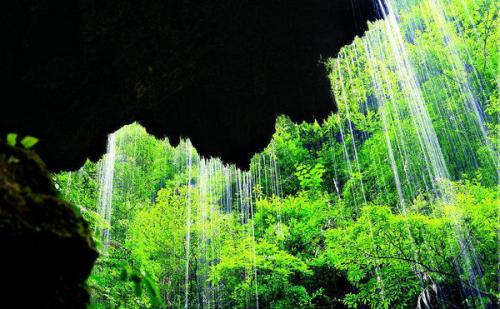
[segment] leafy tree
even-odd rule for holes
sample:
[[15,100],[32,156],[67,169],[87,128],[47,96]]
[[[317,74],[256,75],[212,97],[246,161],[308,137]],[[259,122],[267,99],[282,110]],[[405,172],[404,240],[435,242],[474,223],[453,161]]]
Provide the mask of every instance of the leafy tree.
[[[214,159],[201,158],[188,140],[175,147],[150,135],[138,124],[131,124],[116,132],[111,224],[99,215],[104,160],[86,163],[80,170],[55,175],[54,180],[62,195],[74,204],[89,222],[99,244],[101,229],[110,229],[111,241],[107,248],[100,245],[101,255],[88,281],[94,308],[179,308],[187,305],[191,308],[249,308],[259,303],[261,308],[297,308],[368,307],[379,308],[493,306],[498,303],[498,139],[500,103],[498,87],[498,4],[492,0],[413,0],[393,2],[402,41],[398,44],[399,34],[383,21],[373,22],[364,37],[343,48],[337,58],[325,62],[339,111],[321,122],[295,123],[285,116],[278,116],[272,142],[252,159],[248,173]],[[36,140],[28,138],[21,141],[27,149],[33,146]],[[9,134],[6,143],[17,144],[17,135]],[[444,166],[435,166],[442,156]]]

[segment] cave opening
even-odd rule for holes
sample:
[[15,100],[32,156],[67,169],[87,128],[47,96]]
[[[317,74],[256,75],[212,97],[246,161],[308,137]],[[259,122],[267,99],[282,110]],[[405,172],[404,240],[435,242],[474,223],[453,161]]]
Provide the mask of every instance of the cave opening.
[[[45,20],[55,8],[36,4],[13,40],[21,56],[7,53],[5,59],[20,59],[44,48],[32,36],[39,24],[61,35],[79,33],[72,39],[78,48],[52,42],[50,54],[41,53],[29,63],[4,65],[12,78],[9,91],[18,93],[20,104],[9,107],[0,124],[6,138],[0,142],[0,231],[8,253],[2,257],[11,286],[7,294],[21,306],[37,302],[38,307],[147,308],[330,308],[455,307],[488,308],[498,305],[498,264],[499,146],[498,49],[497,4],[492,0],[316,1],[308,5],[256,4],[225,2],[195,4],[152,1],[141,6],[116,2],[101,7],[91,1],[81,1],[78,8],[63,4],[56,9],[63,21],[78,20],[77,27],[63,30]],[[32,277],[26,287],[35,297],[19,299],[16,287]],[[39,97],[37,105],[22,104]]]

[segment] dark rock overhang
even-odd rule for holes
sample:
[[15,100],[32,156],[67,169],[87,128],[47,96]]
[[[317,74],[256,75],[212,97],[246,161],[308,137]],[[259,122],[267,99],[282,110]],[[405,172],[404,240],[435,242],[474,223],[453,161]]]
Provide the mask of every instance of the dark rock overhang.
[[51,170],[74,169],[82,165],[86,158],[97,159],[105,150],[106,135],[126,124],[137,121],[158,137],[168,136],[173,143],[187,136],[202,155],[218,157],[245,167],[253,154],[265,147],[274,131],[275,117],[283,113],[298,121],[324,118],[335,109],[322,59],[334,56],[340,49],[366,30],[368,20],[379,18],[372,0],[242,1],[220,0],[177,1],[171,0],[127,1],[112,0],[108,1],[18,0],[3,4],[4,33],[2,39],[0,70],[4,76],[2,109],[0,113],[0,134],[11,132],[34,135],[41,139],[38,150]]

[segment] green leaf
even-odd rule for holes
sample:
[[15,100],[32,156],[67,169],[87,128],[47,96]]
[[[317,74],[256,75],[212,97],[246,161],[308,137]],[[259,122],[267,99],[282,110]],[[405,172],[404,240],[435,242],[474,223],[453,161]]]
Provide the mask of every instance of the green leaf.
[[10,146],[15,147],[17,143],[17,134],[15,133],[8,133],[7,136],[7,144]]
[[36,145],[39,141],[36,137],[30,136],[25,136],[21,141],[21,143],[25,149],[29,149]]

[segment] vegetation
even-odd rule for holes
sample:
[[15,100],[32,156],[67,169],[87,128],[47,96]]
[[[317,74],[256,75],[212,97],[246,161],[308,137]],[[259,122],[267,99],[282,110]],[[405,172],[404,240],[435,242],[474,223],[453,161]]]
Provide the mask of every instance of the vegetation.
[[[374,23],[364,38],[358,38],[327,64],[339,111],[322,122],[296,124],[285,117],[277,118],[276,131],[269,146],[253,158],[248,173],[214,159],[207,160],[199,156],[187,140],[174,147],[166,140],[157,140],[136,123],[114,132],[115,157],[108,153],[99,163],[87,162],[80,170],[56,175],[56,181],[64,197],[76,204],[102,244],[101,255],[88,282],[95,308],[153,308],[157,307],[232,308],[309,308],[354,307],[395,308],[444,306],[449,307],[482,307],[498,305],[498,207],[500,200],[498,182],[498,138],[500,106],[497,87],[498,51],[497,3],[491,0],[402,1],[396,8],[405,53],[401,54],[397,34],[388,20]],[[111,187],[102,186],[110,163],[113,171]],[[105,233],[111,233],[109,246],[102,241]],[[111,194],[110,204],[103,201],[106,193]],[[106,211],[113,211],[107,220]]]

